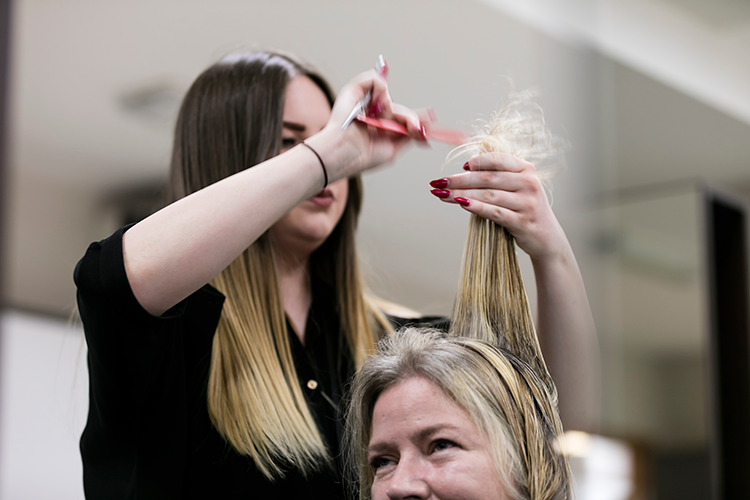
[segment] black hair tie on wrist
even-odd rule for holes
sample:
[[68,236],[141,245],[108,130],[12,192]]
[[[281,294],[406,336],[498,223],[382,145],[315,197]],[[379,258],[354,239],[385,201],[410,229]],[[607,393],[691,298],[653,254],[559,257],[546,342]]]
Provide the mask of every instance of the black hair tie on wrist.
[[306,147],[315,154],[319,161],[323,170],[324,178],[324,184],[323,188],[327,187],[328,183],[328,177],[327,170],[323,161],[320,155],[309,145],[305,142],[304,141],[300,144]]

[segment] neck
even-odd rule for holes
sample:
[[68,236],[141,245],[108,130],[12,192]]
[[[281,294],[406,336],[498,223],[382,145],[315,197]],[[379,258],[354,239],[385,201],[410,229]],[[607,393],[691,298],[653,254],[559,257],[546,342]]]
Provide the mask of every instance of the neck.
[[309,271],[309,256],[303,259],[277,254],[276,258],[279,286],[285,311],[300,341],[304,344],[305,330],[308,313],[312,300]]

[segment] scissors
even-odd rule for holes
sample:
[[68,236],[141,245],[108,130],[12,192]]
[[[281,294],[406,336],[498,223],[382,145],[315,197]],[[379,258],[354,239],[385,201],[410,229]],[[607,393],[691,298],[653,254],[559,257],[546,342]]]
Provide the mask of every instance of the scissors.
[[[355,106],[352,111],[343,124],[341,128],[342,131],[347,129],[357,116],[364,113],[369,105],[372,98],[372,90],[369,90],[364,97]],[[385,79],[388,67],[382,55],[379,55],[378,60],[376,64],[375,69],[381,77]]]
[[[342,131],[347,129],[351,123],[355,120],[373,127],[402,135],[409,136],[407,128],[403,125],[393,120],[371,117],[366,116],[365,112],[369,105],[372,98],[372,91],[370,90],[355,106],[341,128]],[[425,133],[425,139],[437,141],[455,145],[462,145],[468,142],[469,136],[462,132],[455,130],[432,127],[423,123],[423,129]],[[375,68],[379,75],[385,79],[387,73],[388,67],[382,55],[379,55]],[[429,118],[427,121],[435,121],[434,112],[428,109],[427,114]]]

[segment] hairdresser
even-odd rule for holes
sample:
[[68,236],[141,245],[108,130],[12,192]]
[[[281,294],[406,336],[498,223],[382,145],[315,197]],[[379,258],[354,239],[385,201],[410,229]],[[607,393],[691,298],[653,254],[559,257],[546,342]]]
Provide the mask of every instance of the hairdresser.
[[[90,400],[88,422],[80,442],[87,499],[150,498],[343,498],[339,457],[343,387],[398,314],[367,296],[359,274],[354,234],[362,196],[359,173],[393,159],[409,142],[425,140],[418,114],[391,101],[386,83],[374,70],[353,78],[335,99],[326,81],[313,70],[290,56],[266,52],[229,56],[201,74],[186,94],[177,120],[171,166],[170,205],[148,218],[90,246],[74,273],[89,352]],[[590,317],[576,262],[529,164],[500,154],[470,158],[466,173],[438,180],[435,195],[507,226],[534,263],[539,293],[539,328],[553,345],[580,345]],[[370,113],[403,124],[410,137],[379,132],[355,122],[342,132],[342,122],[368,91],[372,92]]]

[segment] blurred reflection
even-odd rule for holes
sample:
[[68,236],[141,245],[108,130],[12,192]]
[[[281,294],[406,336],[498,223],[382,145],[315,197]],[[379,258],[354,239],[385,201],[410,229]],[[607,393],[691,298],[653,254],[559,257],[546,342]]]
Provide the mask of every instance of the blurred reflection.
[[[710,490],[707,325],[702,261],[705,243],[700,220],[700,198],[696,189],[688,184],[678,190],[634,194],[600,210],[605,227],[598,234],[598,244],[607,268],[609,324],[600,326],[603,374],[602,434],[624,438],[617,446],[629,453],[634,496],[622,498],[699,499],[708,498]],[[590,476],[591,469],[583,461],[584,476]]]

